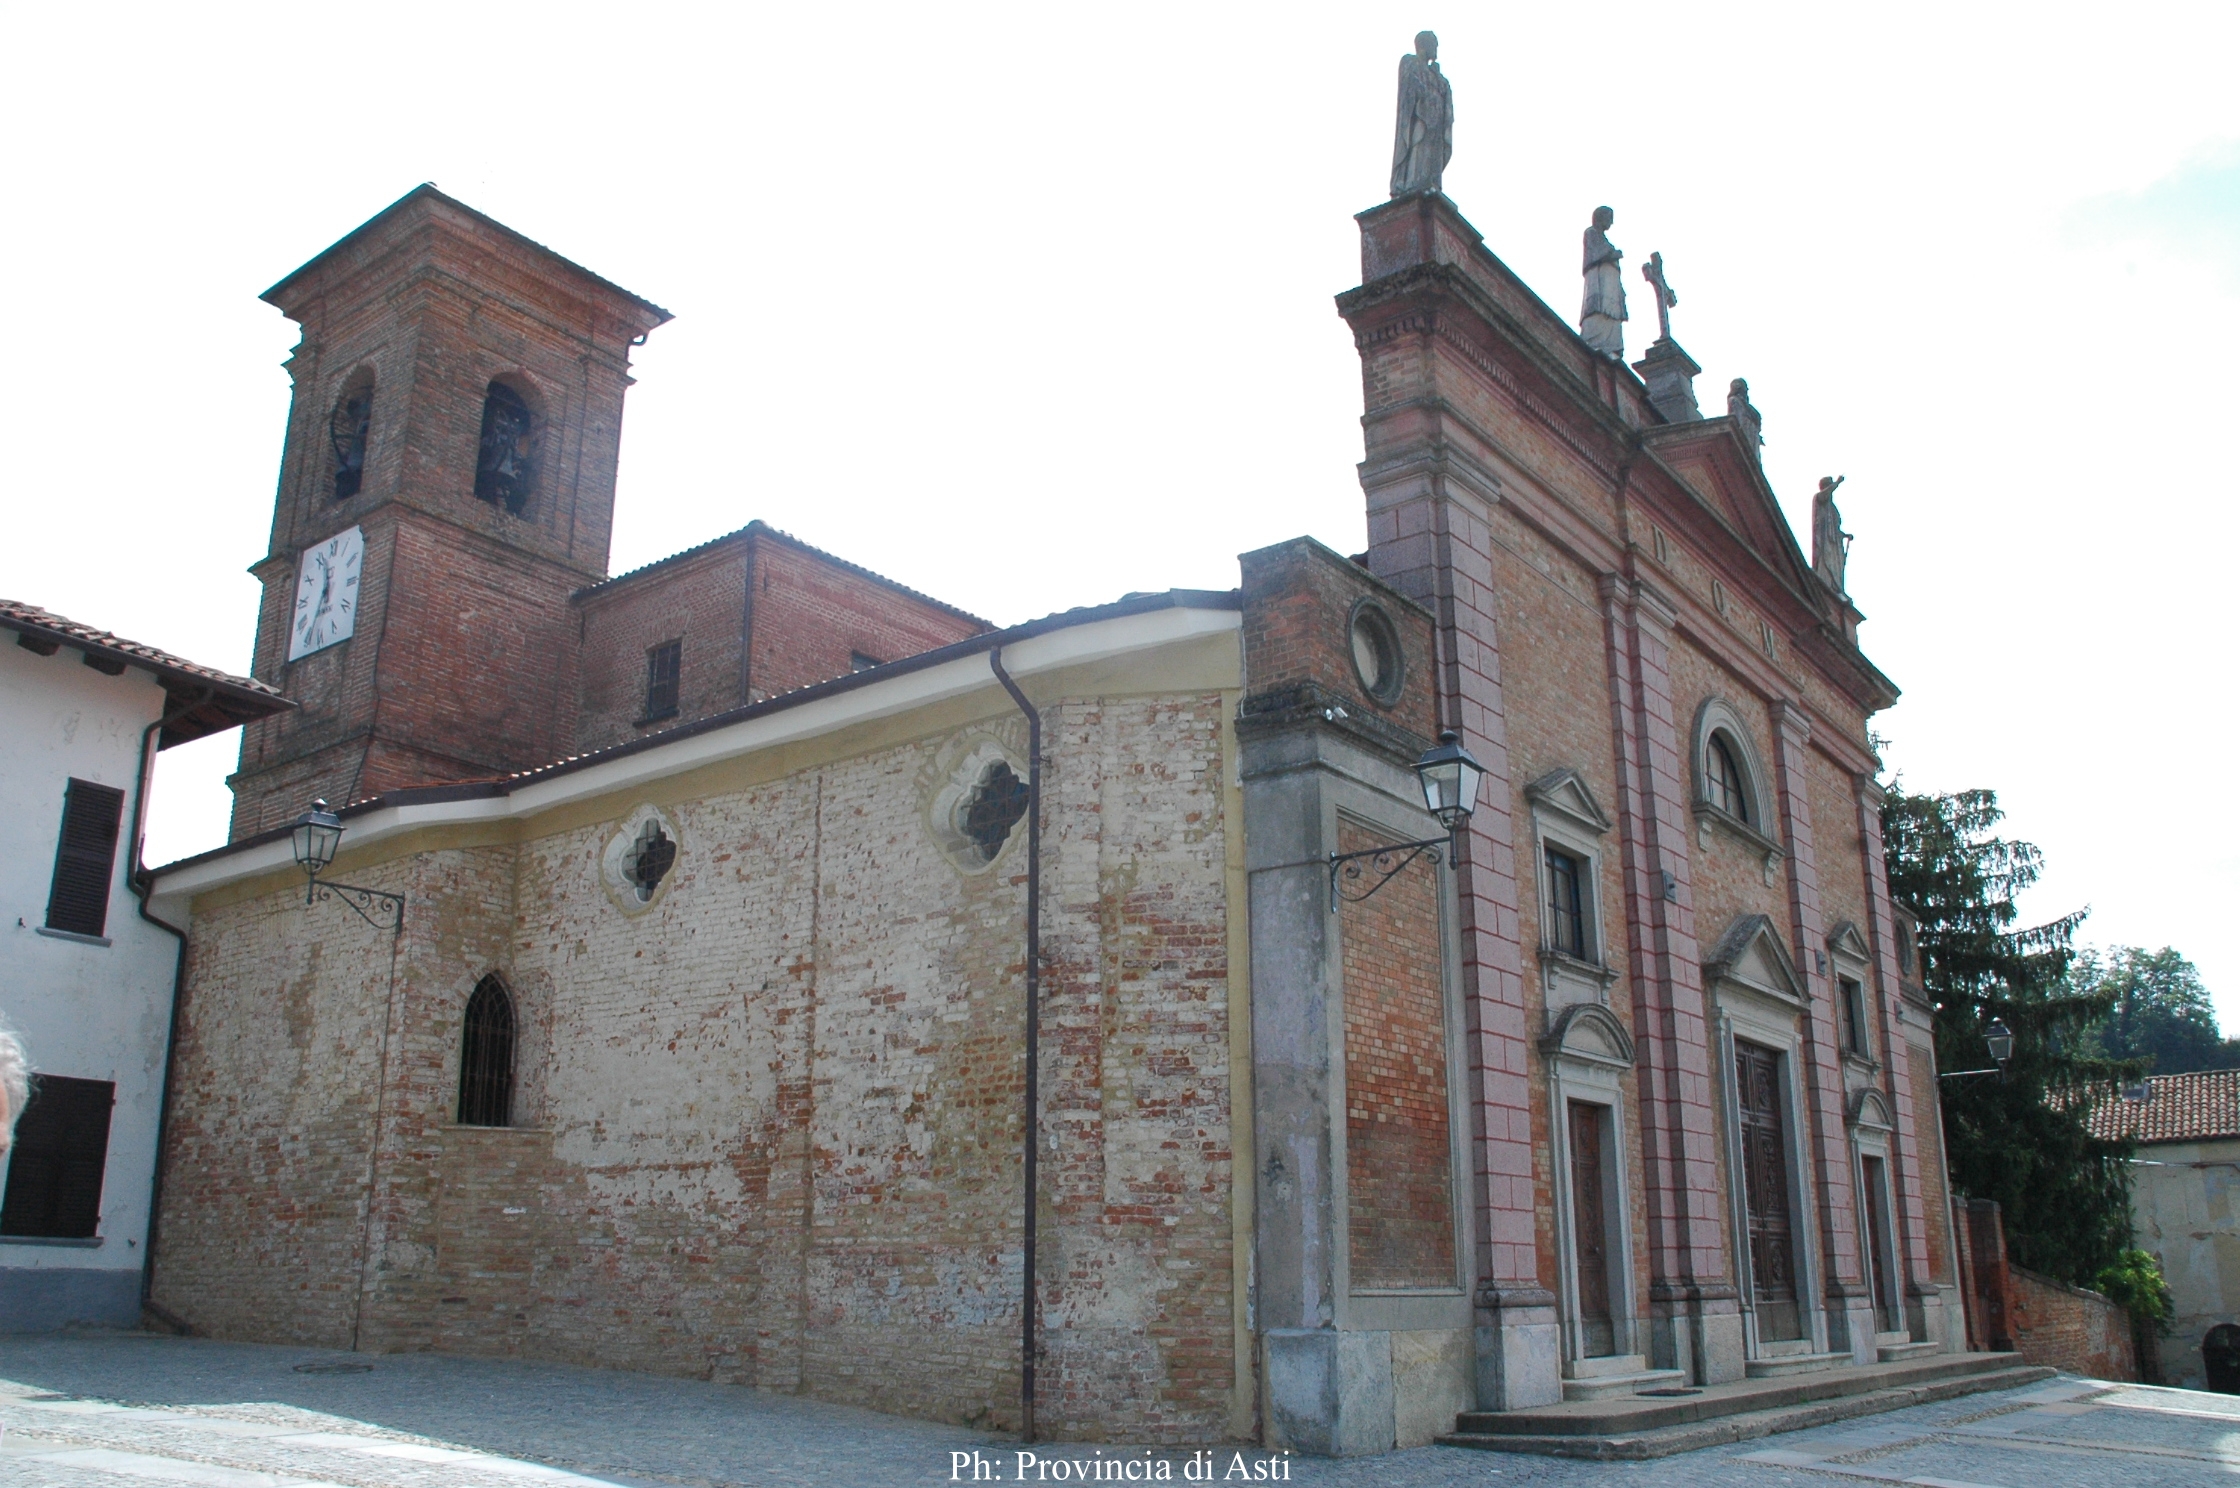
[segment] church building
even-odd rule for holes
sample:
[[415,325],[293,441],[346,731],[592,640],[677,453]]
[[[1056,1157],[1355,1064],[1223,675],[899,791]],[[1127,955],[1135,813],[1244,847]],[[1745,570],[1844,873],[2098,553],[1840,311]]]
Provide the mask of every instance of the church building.
[[231,843],[159,871],[155,911],[191,929],[153,1265],[153,1304],[197,1333],[377,1351],[442,1349],[689,1374],[1003,1430],[1022,1427],[1022,1341],[1041,1436],[1378,1452],[1558,1401],[1853,1368],[1961,1349],[1927,1013],[1903,995],[1867,720],[1898,693],[1861,651],[1828,487],[1828,562],[1807,558],[1768,485],[1746,390],[1706,417],[1669,330],[1631,367],[1520,282],[1441,192],[1447,85],[1422,42],[1404,89],[1392,198],[1360,215],[1362,283],[1338,298],[1363,366],[1365,537],[1350,556],[1298,537],[1242,555],[1235,589],[1135,595],[1003,629],[757,523],[629,575],[605,572],[629,353],[668,312],[423,186],[267,293],[301,328],[254,674],[301,705],[246,730]]

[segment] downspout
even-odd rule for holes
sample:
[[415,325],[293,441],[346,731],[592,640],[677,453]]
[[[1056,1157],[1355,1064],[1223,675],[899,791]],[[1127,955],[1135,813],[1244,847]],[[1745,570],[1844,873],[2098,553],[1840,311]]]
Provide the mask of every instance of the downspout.
[[1040,716],[1003,666],[1000,645],[989,652],[992,671],[1027,720],[1029,765],[1027,814],[1028,838],[1025,992],[1024,1169],[1021,1354],[1020,1392],[1023,1442],[1035,1442],[1035,1382],[1037,1349],[1036,1284],[1037,1191],[1039,1122],[1039,914],[1042,750]]
[[151,1298],[174,1071],[188,939],[185,931],[152,915],[148,905],[152,879],[142,860],[145,807],[152,780],[154,746],[161,730],[212,701],[216,689],[206,686],[196,700],[160,718],[143,731],[133,809],[130,865],[126,882],[137,901],[138,917],[175,938],[176,947],[159,1104],[140,1290],[140,1309],[182,1335],[193,1331],[184,1321],[152,1303]]

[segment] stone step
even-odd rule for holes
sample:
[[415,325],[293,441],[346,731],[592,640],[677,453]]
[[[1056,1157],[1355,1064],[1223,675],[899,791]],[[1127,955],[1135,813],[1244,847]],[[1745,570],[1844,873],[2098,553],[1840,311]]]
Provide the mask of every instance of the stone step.
[[1633,1396],[1592,1402],[1571,1402],[1507,1412],[1467,1412],[1458,1417],[1457,1435],[1605,1435],[1653,1430],[1753,1411],[1786,1408],[1848,1395],[1911,1387],[2011,1369],[2018,1362],[2012,1353],[1941,1354],[1917,1361],[1830,1369],[1775,1379],[1751,1379],[1704,1386],[1694,1395],[1661,1398]]
[[[1636,1423],[1628,1429],[1609,1431],[1483,1431],[1466,1429],[1468,1423],[1512,1416],[1550,1416],[1554,1411],[1467,1414],[1459,1420],[1457,1432],[1435,1438],[1440,1445],[1595,1460],[1646,1460],[1790,1431],[1803,1430],[1861,1416],[1983,1392],[2020,1388],[2055,1376],[2051,1368],[2010,1364],[1775,1406],[1721,1413],[1659,1426]],[[1693,1406],[1735,1386],[1708,1386],[1703,1395],[1672,1404]],[[1881,1365],[1857,1373],[1915,1367]],[[1782,1381],[1784,1390],[1798,1390],[1801,1381]],[[1946,1357],[2012,1359],[2012,1355]]]
[[1562,1395],[1565,1402],[1608,1399],[1614,1397],[1639,1395],[1646,1391],[1684,1387],[1685,1377],[1681,1370],[1668,1370],[1642,1370],[1631,1373],[1566,1379],[1562,1381]]
[[1803,1353],[1764,1357],[1747,1361],[1745,1365],[1745,1376],[1750,1379],[1768,1379],[1818,1372],[1852,1363],[1851,1353]]
[[1907,1342],[1878,1344],[1879,1361],[1886,1363],[1916,1359],[1934,1355],[1941,1351],[1941,1345],[1933,1341]]
[[1634,1374],[1647,1370],[1649,1365],[1645,1356],[1638,1354],[1594,1356],[1574,1360],[1567,1366],[1565,1377],[1569,1379],[1586,1379],[1614,1375]]

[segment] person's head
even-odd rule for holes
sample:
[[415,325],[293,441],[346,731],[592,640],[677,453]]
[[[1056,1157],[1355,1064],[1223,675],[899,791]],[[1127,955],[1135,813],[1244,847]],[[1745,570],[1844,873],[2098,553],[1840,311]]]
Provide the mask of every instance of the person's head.
[[1749,393],[1748,384],[1744,378],[1738,377],[1732,380],[1730,384],[1730,396],[1747,400]]
[[29,1069],[27,1056],[19,1037],[4,1024],[0,1022],[0,1154],[5,1154],[11,1145],[14,1126],[23,1109],[29,1095]]
[[1593,226],[1597,229],[1607,231],[1614,223],[1614,210],[1606,205],[1595,208],[1592,218]]
[[1417,33],[1415,40],[1415,50],[1417,55],[1427,62],[1436,60],[1438,40],[1434,32],[1427,30]]

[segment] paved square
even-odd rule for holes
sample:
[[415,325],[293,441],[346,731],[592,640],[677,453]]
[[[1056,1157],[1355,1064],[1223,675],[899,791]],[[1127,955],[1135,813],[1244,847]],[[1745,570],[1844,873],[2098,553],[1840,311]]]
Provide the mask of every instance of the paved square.
[[[953,1466],[977,1453],[999,1482],[1020,1482],[1020,1447],[1001,1437],[725,1385],[534,1363],[421,1355],[372,1356],[128,1334],[0,1336],[0,1487],[146,1488],[165,1483],[211,1488],[620,1488],[932,1484],[971,1479]],[[1660,1488],[1779,1488],[1783,1485],[1903,1484],[1918,1488],[2181,1488],[2240,1479],[2240,1398],[2062,1378],[2022,1390],[1979,1395],[1643,1463],[1606,1464],[1435,1447],[1346,1462],[1275,1458],[1251,1448],[1207,1443],[1212,1484],[1237,1483],[1247,1469],[1331,1488],[1621,1484]],[[1026,1482],[1122,1481],[1113,1463],[1162,1464],[1182,1484],[1193,1454],[1106,1445],[1041,1446]]]

